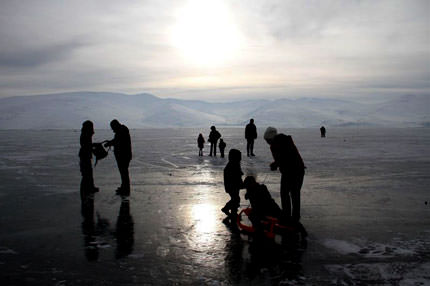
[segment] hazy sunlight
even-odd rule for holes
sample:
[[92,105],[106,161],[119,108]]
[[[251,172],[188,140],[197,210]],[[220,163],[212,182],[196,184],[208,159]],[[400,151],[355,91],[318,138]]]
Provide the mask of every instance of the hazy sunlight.
[[226,5],[221,1],[197,0],[190,0],[185,7],[178,11],[176,24],[171,31],[171,36],[173,44],[187,60],[197,65],[208,66],[221,65],[232,59],[238,52],[240,40],[240,35],[234,21],[233,16]]

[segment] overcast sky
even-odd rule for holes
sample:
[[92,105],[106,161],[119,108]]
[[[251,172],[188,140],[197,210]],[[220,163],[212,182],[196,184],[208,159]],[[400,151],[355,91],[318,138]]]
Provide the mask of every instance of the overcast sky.
[[248,98],[312,97],[376,97],[405,94],[430,94],[430,1],[374,1],[324,1],[202,0],[180,1],[153,0],[135,1],[128,0],[78,1],[0,0],[0,97],[72,91],[108,91],[130,93],[148,92],[161,97],[193,98],[212,101]]

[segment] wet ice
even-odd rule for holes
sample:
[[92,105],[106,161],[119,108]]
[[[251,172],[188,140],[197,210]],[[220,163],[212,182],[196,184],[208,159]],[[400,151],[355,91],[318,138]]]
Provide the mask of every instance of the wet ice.
[[[90,262],[86,260],[79,195],[80,178],[77,153],[79,148],[79,131],[65,130],[19,131],[0,131],[1,227],[0,242],[1,280],[10,282],[37,281],[41,286],[55,279],[66,285],[92,284],[96,285],[126,283],[133,285],[147,284],[281,284],[330,285],[335,281],[340,284],[405,284],[429,280],[430,207],[423,202],[429,201],[430,129],[331,129],[328,137],[321,140],[318,129],[280,130],[293,136],[307,167],[302,194],[302,221],[309,233],[308,248],[296,249],[279,245],[257,245],[245,235],[233,232],[221,222],[224,217],[220,210],[228,199],[222,184],[222,172],[227,159],[208,157],[208,145],[204,150],[204,157],[198,157],[197,135],[206,131],[202,129],[131,130],[134,157],[130,167],[132,193],[129,200],[134,226],[132,253],[119,259],[114,258],[119,244],[114,233],[122,200],[113,193],[121,181],[112,154],[98,164],[94,171],[95,182],[101,191],[94,195],[94,219],[98,216],[108,222],[105,230],[96,232],[92,245],[98,250],[98,261]],[[266,184],[274,199],[280,204],[279,189],[280,174],[268,169],[272,158],[267,144],[259,137],[255,146],[256,158],[243,157],[242,166],[245,175],[253,175]],[[242,129],[220,128],[228,149],[235,148],[247,152]],[[95,130],[94,142],[111,138],[110,130]],[[241,207],[249,205],[241,193]]]

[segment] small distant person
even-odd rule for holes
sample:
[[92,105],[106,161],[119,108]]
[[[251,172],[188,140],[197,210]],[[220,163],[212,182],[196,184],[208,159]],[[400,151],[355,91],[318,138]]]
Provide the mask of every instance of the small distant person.
[[218,145],[220,150],[221,158],[224,158],[224,151],[226,147],[226,143],[222,140],[224,139],[220,139],[219,145]]
[[250,122],[246,125],[245,132],[245,137],[247,141],[247,156],[255,156],[255,154],[253,152],[254,145],[254,141],[257,137],[257,131],[256,127],[254,123],[254,119],[250,119]]
[[205,140],[202,134],[200,133],[197,139],[197,142],[199,150],[199,156],[203,156],[203,151]]
[[130,185],[129,172],[128,170],[130,162],[132,158],[132,153],[131,140],[129,130],[124,124],[120,124],[118,120],[113,119],[110,124],[112,130],[115,134],[114,138],[106,143],[105,142],[105,147],[114,146],[114,153],[117,164],[121,177],[121,186],[116,190],[117,194],[124,195],[130,195]]
[[240,203],[240,199],[239,192],[243,185],[242,177],[243,173],[240,166],[241,158],[241,152],[236,149],[231,149],[229,152],[228,159],[229,161],[224,169],[224,184],[225,190],[230,196],[230,200],[226,204],[221,210],[223,212],[230,218],[233,219],[237,216],[237,211],[239,207]]
[[218,140],[221,136],[221,134],[216,130],[215,126],[211,126],[211,131],[209,135],[208,141],[210,142],[210,152],[209,156],[213,156],[212,155],[216,157],[217,142]]
[[279,169],[281,173],[281,185],[280,189],[282,208],[285,217],[290,219],[294,222],[299,222],[300,218],[300,192],[303,182],[305,166],[298,150],[293,141],[291,136],[280,133],[279,135],[274,127],[268,127],[265,132],[264,138],[270,147],[274,161],[270,166],[272,171]]
[[249,200],[252,210],[249,217],[253,225],[257,230],[261,229],[261,220],[268,216],[276,218],[280,220],[282,216],[282,210],[273,199],[270,194],[270,193],[265,185],[257,183],[253,176],[247,176],[244,181],[244,186],[246,190],[245,199]]
[[320,129],[321,137],[321,138],[325,138],[326,136],[326,128],[323,126],[322,125]]
[[79,160],[80,158],[80,171],[82,176],[81,185],[81,198],[86,195],[90,193],[94,193],[100,191],[94,184],[92,163],[93,149],[92,137],[94,133],[93,121],[86,120],[88,121],[83,122],[81,130],[80,141]]

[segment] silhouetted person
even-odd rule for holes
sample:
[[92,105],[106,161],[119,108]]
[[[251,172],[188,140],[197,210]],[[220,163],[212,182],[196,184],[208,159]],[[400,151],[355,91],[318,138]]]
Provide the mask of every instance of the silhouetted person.
[[261,220],[265,218],[266,216],[270,216],[281,220],[282,214],[282,210],[276,203],[271,196],[270,193],[265,185],[257,183],[254,177],[249,176],[244,179],[244,186],[246,189],[245,199],[249,199],[252,210],[249,217],[253,225],[257,230],[261,230]]
[[212,156],[212,153],[215,157],[216,156],[217,142],[218,140],[221,136],[221,134],[216,130],[215,126],[211,126],[211,131],[209,135],[208,141],[210,142],[210,155],[208,156]]
[[116,226],[116,230],[115,235],[117,243],[116,256],[116,260],[127,256],[132,253],[134,244],[134,224],[132,216],[130,214],[130,205],[129,200],[123,200],[121,204]]
[[239,192],[243,185],[242,177],[243,173],[240,166],[241,158],[241,152],[236,149],[230,149],[228,159],[229,161],[224,169],[224,184],[225,190],[230,196],[230,200],[226,204],[221,210],[223,212],[233,220],[237,215],[237,211],[239,207],[240,203],[240,199]]
[[255,156],[255,154],[253,152],[254,145],[254,141],[257,137],[257,131],[256,127],[254,123],[254,119],[250,119],[250,122],[246,125],[245,132],[245,137],[247,141],[247,156]]
[[94,183],[92,163],[93,149],[92,137],[94,133],[93,123],[87,119],[82,125],[80,139],[80,148],[79,152],[80,164],[80,171],[82,176],[80,193],[81,191],[81,200],[85,196],[91,193],[97,192],[99,189],[95,187]]
[[199,150],[199,156],[203,156],[203,151],[205,140],[202,134],[200,133],[198,137],[197,142]]
[[272,127],[268,127],[264,134],[264,138],[270,147],[274,161],[270,166],[271,170],[273,171],[279,168],[281,175],[281,185],[280,189],[282,208],[285,217],[290,217],[293,221],[298,222],[300,218],[300,192],[303,182],[305,166],[301,157],[293,141],[291,136],[283,134],[277,134],[277,130]]
[[114,148],[114,153],[117,164],[121,177],[121,186],[116,190],[117,194],[126,195],[130,195],[130,185],[129,172],[128,170],[130,162],[132,158],[132,152],[130,135],[129,130],[126,126],[119,123],[117,119],[113,119],[110,124],[111,128],[115,134],[114,138],[106,143],[105,143],[104,147],[113,146]]
[[326,137],[326,129],[323,125],[320,129],[321,137],[324,138]]
[[220,139],[219,145],[218,145],[220,150],[221,158],[224,158],[224,151],[226,147],[226,143],[222,140],[224,139]]

